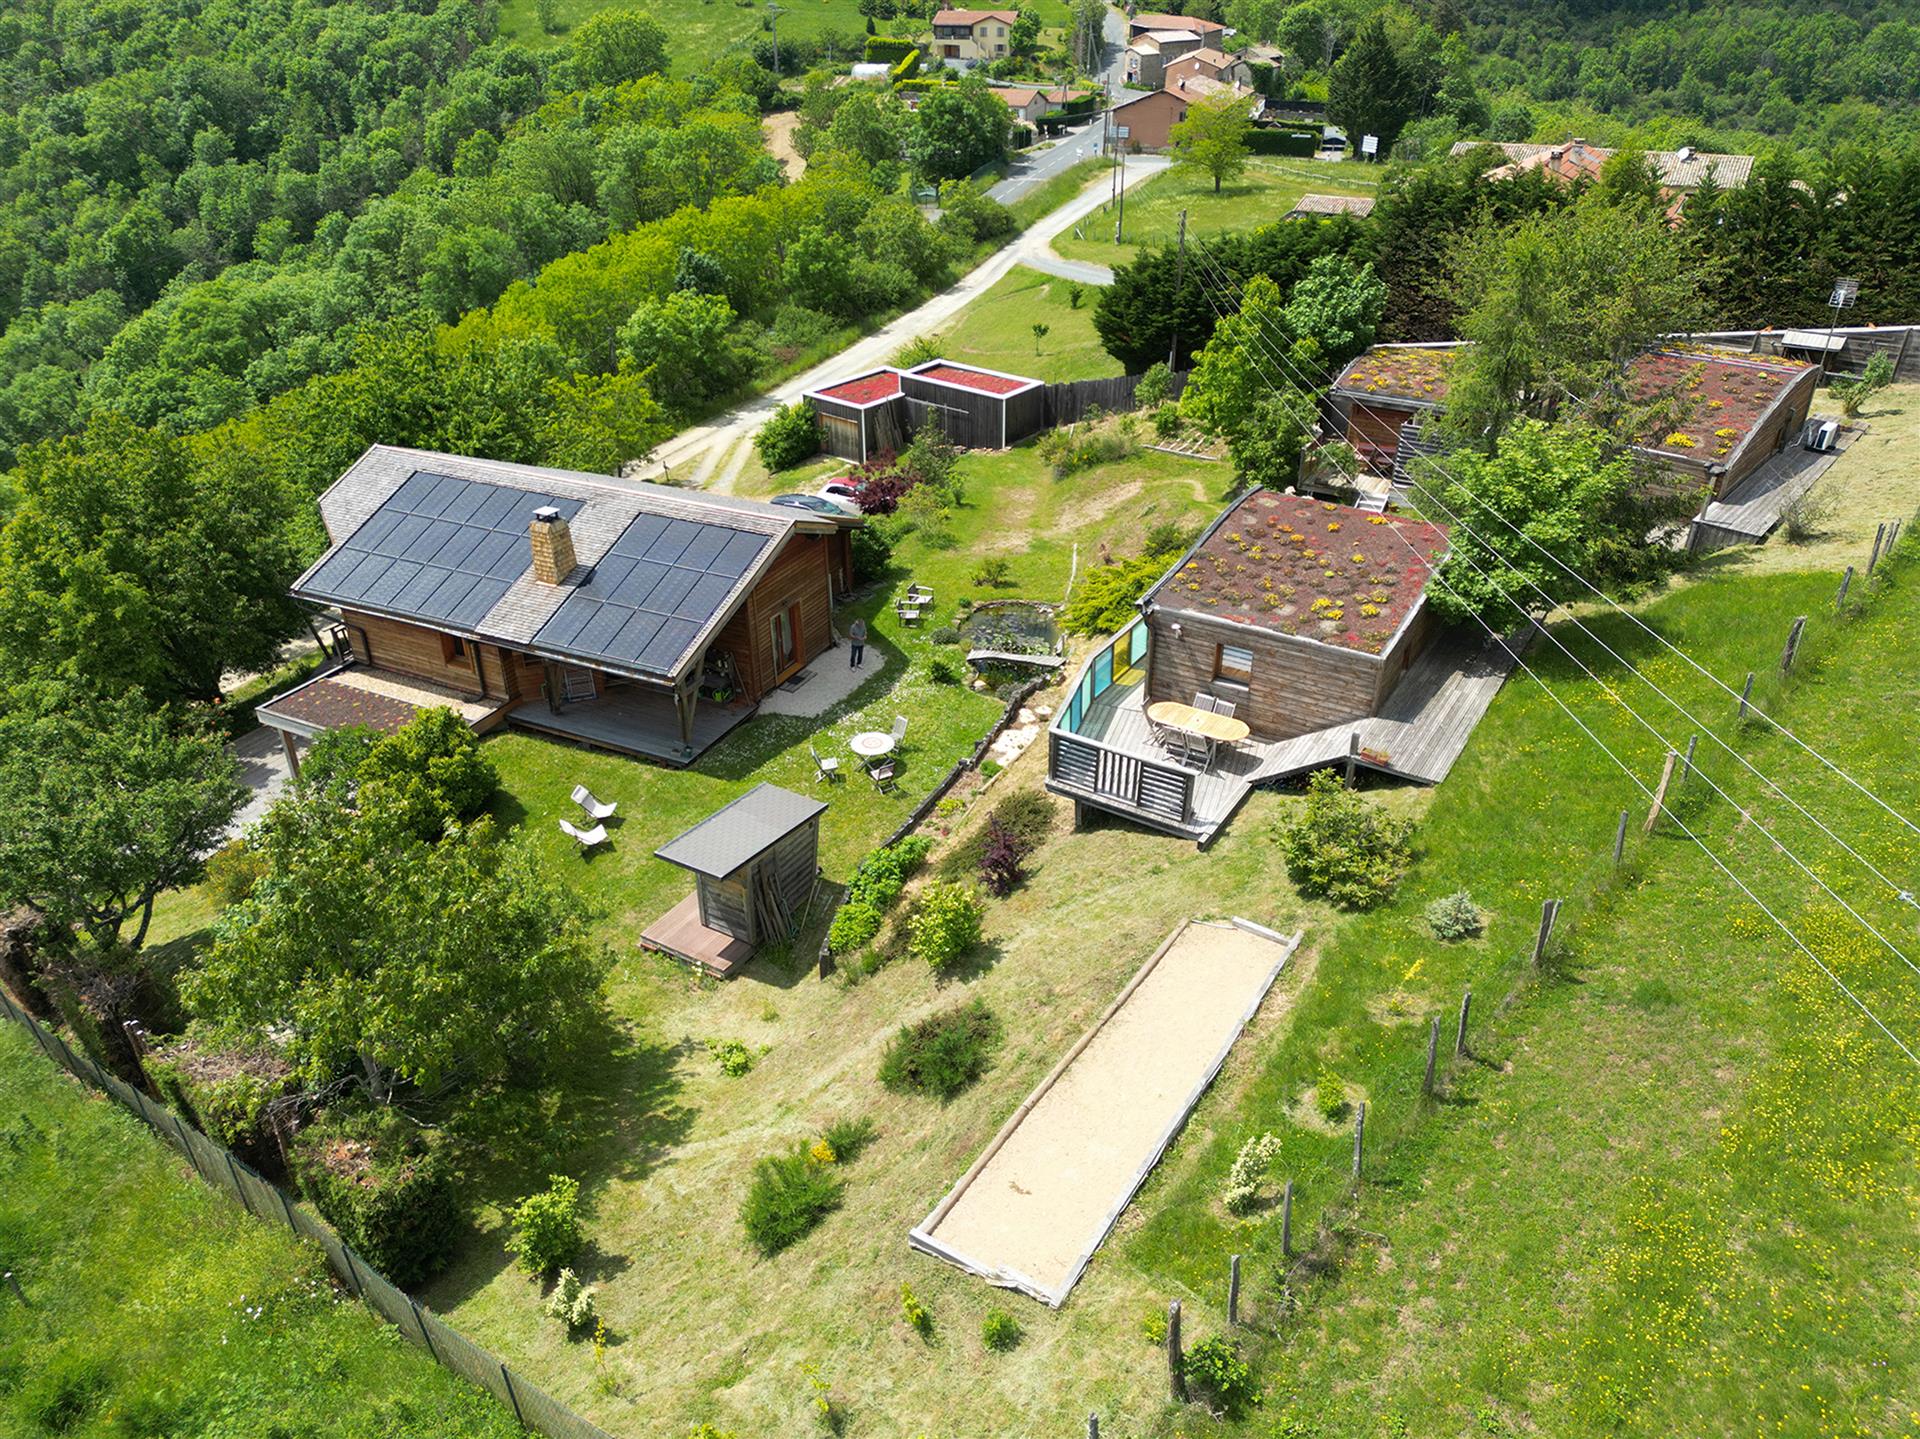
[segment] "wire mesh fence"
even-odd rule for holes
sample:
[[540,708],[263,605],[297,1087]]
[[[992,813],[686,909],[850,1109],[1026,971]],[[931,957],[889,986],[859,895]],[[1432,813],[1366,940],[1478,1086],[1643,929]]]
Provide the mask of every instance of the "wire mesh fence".
[[21,1008],[0,987],[0,1011],[27,1030],[46,1055],[80,1081],[104,1093],[133,1114],[188,1159],[203,1182],[225,1193],[262,1221],[288,1228],[296,1237],[318,1244],[331,1271],[350,1292],[448,1371],[481,1388],[513,1412],[520,1425],[555,1439],[613,1439],[607,1432],[577,1414],[427,1310],[373,1268],[327,1226],[281,1189],[170,1109],[105,1070]]

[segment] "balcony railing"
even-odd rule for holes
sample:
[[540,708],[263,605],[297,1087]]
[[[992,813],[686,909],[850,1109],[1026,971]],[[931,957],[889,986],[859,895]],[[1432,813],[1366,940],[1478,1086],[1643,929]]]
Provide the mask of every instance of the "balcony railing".
[[1117,683],[1130,687],[1142,681],[1151,637],[1144,620],[1137,620],[1107,642],[1083,666],[1049,732],[1049,777],[1054,783],[1095,800],[1109,800],[1138,812],[1184,825],[1193,815],[1193,772],[1137,748],[1107,743],[1100,702]]

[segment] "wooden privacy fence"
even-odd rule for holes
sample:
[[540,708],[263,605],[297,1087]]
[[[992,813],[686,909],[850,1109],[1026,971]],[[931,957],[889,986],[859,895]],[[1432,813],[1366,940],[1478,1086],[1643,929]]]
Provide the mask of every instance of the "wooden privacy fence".
[[481,1388],[512,1410],[521,1426],[555,1439],[613,1439],[607,1432],[579,1416],[421,1306],[383,1276],[332,1231],[282,1190],[173,1112],[101,1068],[23,1010],[0,987],[0,1011],[29,1031],[46,1055],[78,1079],[100,1091],[137,1116],[192,1164],[202,1181],[232,1197],[261,1220],[284,1227],[321,1247],[331,1271],[348,1290],[446,1369]]
[[[1143,375],[1131,374],[1122,376],[1046,385],[1045,390],[1044,422],[1047,427],[1054,427],[1079,422],[1093,408],[1108,412],[1130,410],[1136,408],[1135,393]],[[1187,372],[1175,372],[1170,377],[1167,399],[1178,400],[1187,380]]]

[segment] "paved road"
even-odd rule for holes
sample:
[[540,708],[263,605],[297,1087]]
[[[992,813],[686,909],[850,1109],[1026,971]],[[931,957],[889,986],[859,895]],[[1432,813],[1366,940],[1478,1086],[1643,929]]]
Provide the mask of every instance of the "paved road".
[[[1044,182],[1080,161],[1098,156],[1105,133],[1103,117],[1073,131],[1050,149],[1016,159],[1007,178],[988,191],[993,198],[1007,205],[1021,198],[1035,185]],[[1105,13],[1103,78],[1109,90],[1110,103],[1117,104],[1149,92],[1124,87],[1127,18],[1121,12],[1110,8]],[[1087,279],[1088,275],[1073,273],[1069,277]],[[1111,279],[1108,271],[1099,284]]]
[[[946,290],[829,359],[709,423],[681,433],[659,447],[647,466],[633,473],[645,479],[662,476],[723,492],[730,491],[750,458],[752,435],[773,411],[808,390],[886,363],[907,342],[946,323],[1016,266],[1024,265],[1069,277],[1094,280],[1106,267],[1080,265],[1060,259],[1048,247],[1052,235],[1101,209],[1108,201],[1110,183],[1104,175],[1091,183],[1078,196],[1041,219]],[[1130,189],[1168,166],[1165,157],[1144,156],[1127,164],[1126,184]]]

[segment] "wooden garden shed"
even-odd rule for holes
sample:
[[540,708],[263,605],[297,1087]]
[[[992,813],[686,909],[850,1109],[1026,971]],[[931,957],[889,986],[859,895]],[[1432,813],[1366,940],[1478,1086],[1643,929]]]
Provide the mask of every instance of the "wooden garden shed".
[[788,937],[812,895],[818,874],[819,816],[828,808],[824,802],[763,782],[655,851],[657,857],[695,874],[696,890],[643,933],[642,943],[724,978],[743,966],[759,946]]

